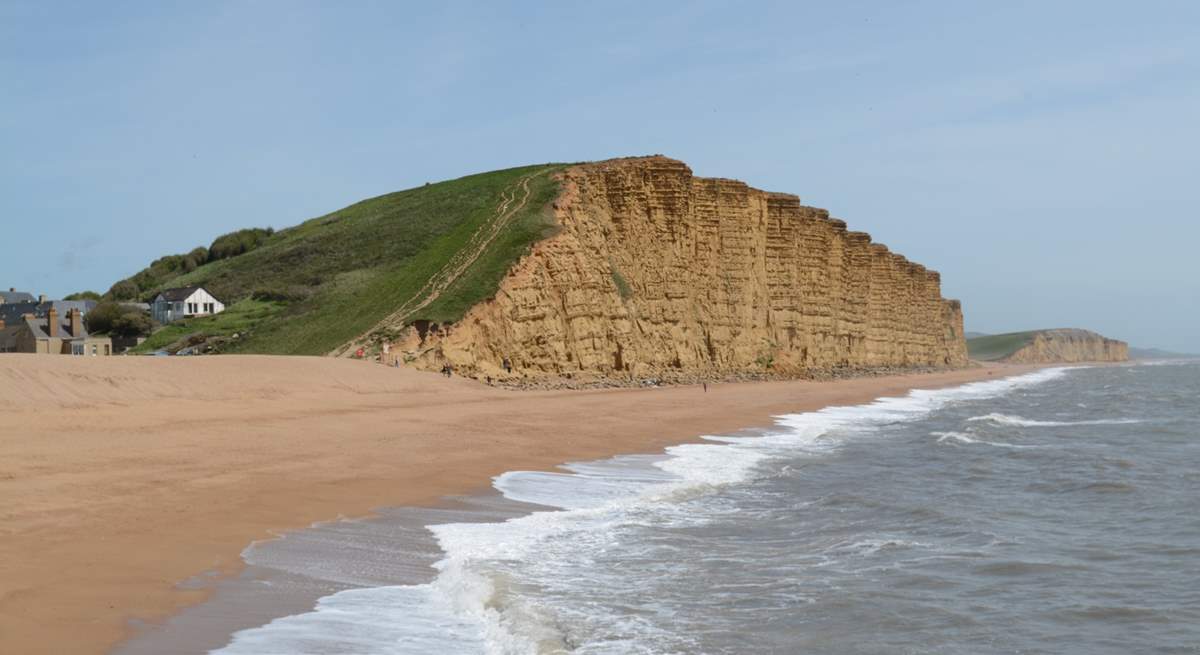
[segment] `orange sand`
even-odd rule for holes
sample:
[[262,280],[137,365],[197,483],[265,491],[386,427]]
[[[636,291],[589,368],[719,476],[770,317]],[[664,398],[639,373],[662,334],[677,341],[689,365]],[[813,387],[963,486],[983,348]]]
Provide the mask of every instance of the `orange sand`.
[[0,651],[7,653],[104,653],[130,633],[129,619],[160,620],[185,605],[201,601],[205,592],[175,588],[177,583],[206,570],[237,571],[240,551],[251,541],[340,516],[362,515],[379,506],[431,503],[446,495],[472,492],[505,470],[551,468],[563,462],[630,452],[651,452],[701,435],[769,424],[772,415],[868,401],[878,397],[1028,371],[1033,367],[996,366],[941,373],[828,382],[770,382],[686,387],[628,390],[517,392],[493,389],[465,380],[333,358],[234,356],[186,358],[91,358],[0,354]]

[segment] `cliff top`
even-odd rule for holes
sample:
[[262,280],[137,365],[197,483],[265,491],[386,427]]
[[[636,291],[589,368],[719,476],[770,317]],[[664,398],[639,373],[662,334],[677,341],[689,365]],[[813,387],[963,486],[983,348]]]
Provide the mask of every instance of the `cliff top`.
[[[607,186],[618,204],[626,194],[636,203],[638,193],[658,194],[654,201],[683,210],[692,194],[717,199],[737,211],[737,198],[758,197],[755,211],[771,213],[790,229],[824,229],[860,249],[873,267],[893,268],[937,286],[940,275],[872,241],[868,233],[847,231],[847,225],[822,209],[802,206],[797,195],[760,191],[737,179],[697,177],[684,162],[658,154],[570,164],[550,164],[495,171],[422,186],[362,201],[283,230],[249,228],[217,238],[210,247],[158,258],[141,271],[113,285],[105,298],[118,301],[151,299],[162,289],[200,284],[224,302],[226,311],[216,316],[187,319],[163,327],[138,348],[143,351],[197,347],[200,351],[315,355],[352,351],[372,334],[376,341],[396,339],[396,331],[413,324],[427,328],[459,322],[471,307],[494,297],[504,276],[538,242],[560,231],[555,214],[572,201],[575,183]],[[742,212],[750,230],[758,215]]]
[[1123,344],[1123,342],[1107,338],[1093,331],[1079,328],[1054,328],[990,335],[981,335],[966,339],[970,359],[982,361],[998,361],[1006,359],[1030,344],[1039,336],[1052,340],[1066,342],[1086,342],[1091,341],[1103,343],[1108,342]]

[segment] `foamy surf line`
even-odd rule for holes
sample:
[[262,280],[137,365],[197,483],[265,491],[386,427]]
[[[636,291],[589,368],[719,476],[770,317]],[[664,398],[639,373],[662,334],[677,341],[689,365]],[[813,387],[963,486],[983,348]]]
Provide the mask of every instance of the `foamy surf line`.
[[1057,427],[1095,425],[1120,425],[1142,423],[1140,419],[1105,419],[1074,421],[1051,421],[1027,419],[1022,417],[996,413],[991,413],[981,416],[970,417],[966,421],[975,422],[991,422],[996,424],[1019,427]]
[[[322,598],[313,611],[277,619],[263,626],[237,632],[227,646],[212,652],[224,655],[350,652],[372,654],[443,652],[502,654],[561,652],[584,645],[583,652],[655,652],[642,644],[623,641],[588,649],[586,636],[565,633],[555,614],[559,609],[523,592],[523,584],[553,585],[555,562],[587,560],[588,554],[622,546],[612,535],[620,525],[670,523],[679,504],[767,475],[765,463],[784,457],[821,456],[848,440],[891,423],[917,420],[950,403],[988,398],[1062,377],[1069,368],[1050,368],[1023,375],[935,390],[914,390],[902,397],[885,397],[863,405],[829,407],[816,411],[775,417],[775,428],[759,436],[704,436],[705,442],[672,446],[659,455],[636,455],[565,465],[562,472],[511,471],[496,477],[492,485],[507,499],[548,508],[501,522],[428,525],[445,555],[435,566],[437,577],[428,584],[373,587],[342,591]],[[615,611],[597,606],[588,621],[599,626],[621,621],[629,633],[628,617],[605,614]]]

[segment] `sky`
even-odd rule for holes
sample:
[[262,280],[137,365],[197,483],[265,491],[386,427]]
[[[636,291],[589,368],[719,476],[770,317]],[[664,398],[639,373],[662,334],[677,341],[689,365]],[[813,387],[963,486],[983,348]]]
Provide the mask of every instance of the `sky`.
[[1200,231],[1193,194],[1200,182],[1200,3],[1194,2],[514,2],[16,2],[0,0],[0,285],[56,297],[86,288],[101,291],[162,255],[187,251],[231,230],[251,226],[285,227],[375,195],[478,172],[527,164],[661,153],[687,162],[697,175],[739,178],[761,189],[795,193],[908,257],[942,273],[944,295],[963,300],[967,330],[1001,332],[1046,327],[1085,327],[1139,345],[1200,353]]

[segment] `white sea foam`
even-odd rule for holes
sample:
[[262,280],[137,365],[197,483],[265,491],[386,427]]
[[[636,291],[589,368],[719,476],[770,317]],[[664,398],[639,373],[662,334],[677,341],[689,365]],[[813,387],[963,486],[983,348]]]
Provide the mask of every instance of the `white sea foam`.
[[979,444],[997,447],[1020,449],[1025,448],[1036,448],[1041,446],[1012,444],[979,439],[972,435],[960,432],[950,431],[946,432],[932,432],[931,434],[938,437],[937,442],[940,443],[955,442],[965,444]]
[[875,538],[857,541],[838,543],[828,548],[826,552],[841,554],[849,554],[853,556],[864,557],[876,554],[882,551],[893,550],[904,550],[925,548],[929,545],[921,542],[893,538]]
[[[356,589],[325,597],[312,612],[278,619],[265,626],[239,632],[229,646],[217,652],[227,655],[247,653],[318,653],[351,652],[369,654],[446,652],[508,655],[566,651],[578,636],[562,634],[554,609],[540,605],[533,595],[520,593],[527,582],[513,572],[548,571],[537,584],[572,584],[557,573],[564,562],[585,563],[610,549],[630,547],[617,541],[620,527],[632,524],[668,525],[689,519],[680,504],[771,472],[760,464],[779,457],[820,456],[856,434],[895,422],[916,420],[951,402],[991,397],[1062,376],[1067,369],[1058,368],[940,390],[916,390],[903,397],[883,398],[867,404],[776,417],[777,428],[764,435],[747,437],[713,436],[705,443],[677,445],[658,456],[619,457],[599,462],[570,464],[560,473],[511,471],[495,478],[494,486],[509,499],[556,508],[497,523],[459,523],[429,526],[444,552],[435,581],[426,585]],[[645,649],[629,637],[654,628],[633,615],[616,617],[626,638],[587,648],[583,652],[637,653]],[[874,549],[909,545],[882,541],[877,544],[851,544],[850,548]]]
[[447,603],[448,598],[434,590],[432,585],[378,587],[347,590],[320,599],[314,611],[277,619],[265,626],[237,633],[230,644],[216,652],[226,655],[302,655],[324,653],[370,653],[384,655],[426,653],[473,653],[486,652],[485,636],[472,616],[459,616]]
[[1180,366],[1200,364],[1200,359],[1192,358],[1185,358],[1181,359],[1172,359],[1144,360],[1132,364],[1136,366]]
[[1045,427],[1091,425],[1110,425],[1133,424],[1143,422],[1137,419],[1103,419],[1079,421],[1048,421],[1028,419],[1022,417],[996,413],[990,413],[985,415],[972,417],[966,420],[973,422],[990,422],[995,424],[1020,427]]

